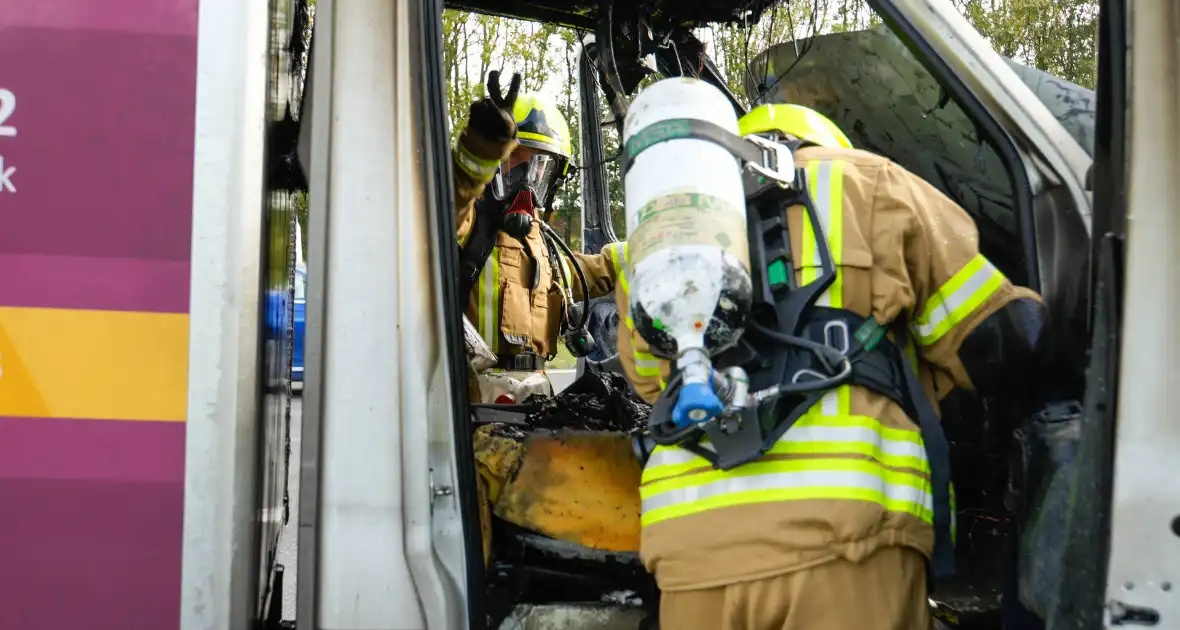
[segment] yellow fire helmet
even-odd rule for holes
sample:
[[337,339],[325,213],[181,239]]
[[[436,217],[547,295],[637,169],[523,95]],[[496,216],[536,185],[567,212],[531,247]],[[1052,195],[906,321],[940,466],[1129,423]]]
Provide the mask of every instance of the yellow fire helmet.
[[572,146],[567,122],[557,107],[540,95],[533,93],[519,95],[512,109],[517,128],[520,145],[551,153],[564,158],[563,175],[568,172],[572,158]]
[[832,148],[853,148],[852,143],[836,124],[825,116],[807,107],[794,104],[766,104],[753,109],[738,121],[740,136],[776,132],[787,134],[823,147]]

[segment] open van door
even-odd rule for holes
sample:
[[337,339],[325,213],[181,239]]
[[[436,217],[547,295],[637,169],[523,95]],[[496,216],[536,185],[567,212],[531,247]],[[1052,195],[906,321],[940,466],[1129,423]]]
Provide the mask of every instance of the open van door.
[[1103,1],[1100,64],[1100,102],[1105,108],[1094,197],[1103,204],[1101,254],[1096,295],[1107,304],[1102,322],[1096,317],[1095,338],[1102,334],[1110,345],[1108,355],[1096,356],[1091,367],[1095,390],[1094,423],[1114,437],[1099,454],[1113,457],[1113,478],[1108,486],[1094,487],[1101,494],[1100,513],[1094,528],[1100,536],[1109,532],[1109,564],[1105,573],[1105,626],[1175,627],[1180,621],[1180,601],[1176,596],[1180,558],[1180,485],[1176,484],[1180,439],[1174,415],[1180,400],[1174,361],[1180,346],[1174,323],[1180,311],[1180,270],[1175,263],[1180,246],[1180,144],[1180,10],[1175,3],[1137,3],[1111,0]]

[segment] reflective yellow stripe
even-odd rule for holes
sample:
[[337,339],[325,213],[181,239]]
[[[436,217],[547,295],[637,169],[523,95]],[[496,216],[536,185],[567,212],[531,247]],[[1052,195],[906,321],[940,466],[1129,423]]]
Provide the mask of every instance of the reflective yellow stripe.
[[[814,262],[818,257],[815,235],[809,214],[804,208],[801,222],[802,226],[800,262],[801,266],[800,275],[800,284],[805,285],[809,284],[817,279],[821,270]],[[818,200],[820,195],[818,179],[812,171],[817,163],[812,162],[804,164],[808,177],[808,185],[811,198],[816,207],[817,215],[821,212]]]
[[[842,213],[843,179],[843,162],[837,161],[819,163],[814,176],[810,178],[813,190],[818,189],[819,195],[812,193],[822,230],[827,239],[836,273],[833,283],[818,299],[817,306],[836,308],[843,308],[842,281],[840,270],[843,260],[843,218]],[[814,258],[812,262],[816,267],[816,277],[821,272],[822,260],[819,254],[819,248],[813,244]],[[811,238],[814,239],[814,231]]]
[[[639,376],[650,377],[660,377],[661,375],[660,368],[661,360],[653,355],[649,353],[633,349],[632,356],[636,372]],[[634,327],[633,320],[629,315],[624,318],[624,323],[629,333],[634,333]],[[661,390],[665,388],[662,378],[661,378]]]
[[502,293],[499,286],[500,272],[500,249],[497,245],[492,252],[480,275],[477,285],[477,303],[476,326],[479,333],[492,352],[498,352],[499,332],[498,324],[501,308]]
[[711,471],[666,480],[655,486],[642,488],[642,526],[649,526],[659,522],[723,507],[756,503],[802,500],[856,500],[877,504],[889,511],[907,513],[932,523],[933,501],[929,481],[918,475],[888,470],[875,462],[865,460],[817,458],[749,463],[732,471]]
[[[872,457],[886,466],[911,469],[925,473],[931,472],[919,431],[883,427],[878,420],[865,416],[848,415],[840,417],[826,417],[810,413],[802,418],[768,451],[766,455],[803,454],[846,454]],[[657,446],[653,451],[642,474],[641,484],[648,484],[694,470],[711,466],[705,459],[689,451],[676,447]]]
[[[822,307],[843,308],[843,280],[840,266],[843,262],[844,227],[843,222],[843,177],[844,163],[840,161],[813,161],[804,164],[807,171],[809,192],[823,233],[827,240],[836,274],[834,281],[818,299],[816,305]],[[805,285],[818,280],[822,272],[822,259],[816,239],[816,233],[808,214],[804,211],[802,219],[800,284]],[[837,416],[850,413],[851,386],[841,386],[828,392],[821,398],[820,409],[825,416]]]
[[[637,350],[633,350],[632,357],[636,372],[639,376],[660,378],[659,385],[661,392],[667,385],[661,377],[661,360],[650,353]],[[627,242],[609,244],[604,249],[608,251],[613,265],[617,274],[617,284],[623,289],[625,299],[629,294],[629,286],[626,278],[627,254]],[[632,317],[628,314],[623,320],[628,333],[634,333],[634,323]]]
[[781,473],[800,472],[855,471],[878,475],[900,485],[906,485],[930,492],[929,480],[922,475],[909,471],[888,470],[878,462],[868,460],[842,457],[816,457],[818,458],[763,460],[749,463],[729,471],[725,471],[711,468],[694,474],[668,478],[641,486],[640,493],[642,500],[650,499],[672,491],[698,487],[728,479],[733,480]]
[[554,145],[554,141],[553,138],[537,133],[518,131],[518,138],[522,140],[532,140],[550,145]]
[[625,243],[613,243],[605,247],[609,251],[612,263],[616,271],[617,279],[617,283],[622,289],[626,295],[629,295],[629,285],[626,278],[627,252],[627,244]]
[[917,337],[922,345],[933,345],[954,327],[968,317],[991,297],[1000,287],[1005,277],[981,255],[977,255],[929,297],[921,313],[916,320],[915,326]]
[[482,182],[490,181],[499,167],[501,160],[481,158],[473,153],[460,141],[455,148],[456,161],[462,170],[475,180]]
[[660,377],[660,359],[649,353],[637,351],[633,353],[636,372],[641,376],[650,377]]

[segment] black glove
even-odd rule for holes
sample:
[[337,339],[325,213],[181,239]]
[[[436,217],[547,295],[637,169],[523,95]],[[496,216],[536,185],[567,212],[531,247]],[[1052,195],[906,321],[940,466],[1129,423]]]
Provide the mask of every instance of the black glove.
[[499,81],[499,71],[490,71],[487,78],[487,90],[489,96],[472,104],[470,110],[468,128],[482,137],[498,142],[507,143],[516,137],[516,127],[512,110],[519,91],[521,80],[521,74],[513,75],[507,96],[502,96]]

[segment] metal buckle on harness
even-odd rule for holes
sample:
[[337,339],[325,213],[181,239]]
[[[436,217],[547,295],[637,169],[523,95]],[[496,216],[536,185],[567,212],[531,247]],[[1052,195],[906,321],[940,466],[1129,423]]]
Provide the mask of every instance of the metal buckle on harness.
[[831,377],[814,370],[805,368],[797,371],[793,376],[791,381],[793,385],[801,382],[802,377],[810,376],[817,380],[823,380]]
[[[826,323],[823,328],[824,341],[826,345],[836,350],[847,356],[851,348],[850,339],[850,330],[847,322],[840,320],[833,320]],[[839,329],[842,333],[842,346],[835,345],[830,330]]]
[[795,166],[793,155],[789,148],[782,144],[767,139],[757,135],[751,135],[743,137],[762,151],[763,163],[759,164],[750,161],[746,161],[746,167],[753,172],[777,183],[784,188],[791,186],[794,182]]

